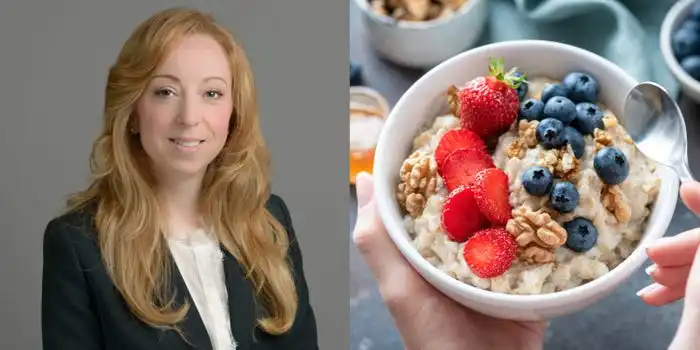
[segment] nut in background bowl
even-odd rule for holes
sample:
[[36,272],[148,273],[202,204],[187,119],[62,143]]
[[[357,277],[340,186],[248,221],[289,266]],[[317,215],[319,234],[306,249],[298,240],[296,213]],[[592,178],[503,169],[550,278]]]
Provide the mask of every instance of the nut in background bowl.
[[395,21],[391,18],[375,13],[370,7],[369,0],[354,0],[355,3],[362,12],[362,20],[370,42],[376,51],[385,58],[399,65],[414,68],[431,68],[445,60],[456,55],[473,46],[479,39],[488,16],[488,0],[469,0],[461,8],[451,15],[446,17],[424,22],[417,22]]
[[[571,46],[554,42],[534,40],[517,40],[487,45],[460,54],[435,67],[418,80],[401,98],[393,108],[382,131],[375,156],[374,172],[375,192],[379,213],[390,236],[403,255],[426,280],[443,293],[463,305],[485,314],[500,318],[524,321],[549,319],[579,311],[607,296],[628,279],[646,261],[646,254],[642,246],[664,235],[672,218],[678,197],[679,179],[671,169],[659,165],[661,188],[639,245],[627,259],[602,277],[570,290],[543,295],[511,295],[482,290],[452,278],[429,263],[413,246],[409,235],[404,227],[403,217],[396,199],[399,170],[403,161],[408,155],[414,138],[425,124],[433,120],[445,107],[445,91],[451,83],[459,86],[476,77],[486,75],[490,57],[502,57],[507,69],[514,66],[532,77],[544,76],[560,80],[567,72],[578,70],[587,71],[598,79],[601,88],[600,96],[604,103],[618,116],[622,116],[626,95],[638,83],[620,68],[607,60],[590,52]],[[627,116],[619,120],[624,125],[624,120],[635,116]]]
[[674,77],[680,84],[683,92],[696,102],[700,102],[700,82],[696,80],[692,77],[681,67],[680,63],[676,58],[672,48],[671,39],[673,34],[685,19],[689,17],[691,8],[695,0],[678,0],[667,13],[662,23],[660,33],[660,48],[665,63]]

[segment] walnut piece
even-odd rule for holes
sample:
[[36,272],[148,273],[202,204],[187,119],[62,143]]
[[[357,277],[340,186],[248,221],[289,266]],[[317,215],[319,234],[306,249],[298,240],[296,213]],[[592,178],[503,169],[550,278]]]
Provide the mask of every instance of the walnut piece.
[[[567,233],[565,229],[547,213],[542,209],[534,211],[528,206],[524,205],[512,210],[512,218],[506,223],[506,230],[515,237],[516,242],[521,248],[519,255],[521,260],[531,263],[535,262],[540,263],[549,262],[553,261],[554,256],[553,251],[558,247],[564,244],[567,238]],[[553,254],[546,254],[542,251],[549,252]]]
[[566,145],[560,149],[552,149],[544,151],[538,161],[538,165],[547,168],[556,177],[573,182],[578,181],[579,173],[580,160],[576,158],[570,145]]
[[519,256],[522,261],[528,264],[543,264],[550,263],[555,261],[555,253],[551,249],[543,248],[539,246],[535,245],[531,245],[523,249],[522,249]]
[[614,215],[618,222],[625,223],[631,219],[631,206],[627,203],[625,195],[617,185],[610,186],[608,185],[604,185],[602,191],[602,204],[608,211]]
[[450,85],[447,90],[446,95],[447,93],[447,100],[450,107],[450,111],[454,116],[459,117],[459,103],[458,88],[454,85]]
[[405,21],[429,21],[447,16],[452,14],[466,3],[467,0],[371,0],[367,0],[370,4],[370,8],[377,14],[390,17],[396,20]]
[[594,130],[595,150],[597,151],[601,149],[612,145],[613,143],[612,137],[605,131],[597,128]]
[[518,137],[509,146],[507,150],[507,154],[510,159],[516,157],[522,159],[525,155],[527,149],[536,147],[538,143],[536,136],[536,128],[538,124],[538,121],[534,121],[520,120],[517,126],[518,128]]
[[428,197],[436,191],[437,184],[436,169],[434,164],[431,160],[429,154],[420,151],[416,151],[405,160],[400,170],[400,176],[401,182],[398,186],[397,191],[397,198],[400,204],[410,216],[415,218],[422,213]]

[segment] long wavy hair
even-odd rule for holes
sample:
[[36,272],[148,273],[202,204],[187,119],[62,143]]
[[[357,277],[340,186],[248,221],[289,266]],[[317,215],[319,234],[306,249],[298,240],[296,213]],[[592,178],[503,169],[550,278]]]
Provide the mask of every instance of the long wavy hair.
[[105,93],[104,128],[94,143],[90,159],[92,182],[86,189],[71,196],[68,201],[68,211],[78,210],[89,204],[95,204],[95,223],[97,239],[107,271],[132,312],[144,322],[154,327],[174,329],[182,334],[179,324],[189,309],[190,301],[177,307],[168,287],[171,273],[166,239],[163,234],[166,226],[160,216],[161,210],[155,192],[155,181],[150,163],[141,146],[139,138],[129,131],[136,121],[135,108],[155,70],[172,48],[185,36],[197,34],[209,35],[217,41],[227,54],[232,73],[232,87],[233,109],[227,142],[217,158],[209,165],[202,185],[201,214],[220,242],[244,267],[265,312],[257,321],[262,329],[271,334],[282,334],[292,326],[297,307],[297,296],[287,251],[289,242],[284,228],[265,207],[270,194],[269,179],[269,156],[259,127],[257,99],[251,70],[243,50],[229,32],[217,24],[211,16],[192,9],[173,8],[158,13],[138,26],[124,45],[114,65],[110,69]]

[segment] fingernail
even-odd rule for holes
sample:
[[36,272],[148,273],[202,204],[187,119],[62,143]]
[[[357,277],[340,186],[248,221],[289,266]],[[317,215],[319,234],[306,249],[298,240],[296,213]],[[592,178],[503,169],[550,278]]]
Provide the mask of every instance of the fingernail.
[[636,295],[641,296],[652,291],[657,289],[660,285],[656,284],[658,283],[654,283],[652,284],[647,286],[638,291]]
[[651,276],[651,273],[656,270],[656,264],[652,264],[645,269],[645,273],[650,276]]

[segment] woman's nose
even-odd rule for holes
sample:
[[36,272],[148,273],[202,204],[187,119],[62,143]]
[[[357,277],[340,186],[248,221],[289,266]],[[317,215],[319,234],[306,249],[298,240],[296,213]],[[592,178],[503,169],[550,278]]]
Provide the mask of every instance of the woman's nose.
[[201,108],[198,108],[198,103],[195,97],[189,97],[182,99],[181,107],[178,114],[178,121],[182,124],[188,126],[192,126],[196,125],[200,123],[203,117],[201,113]]

